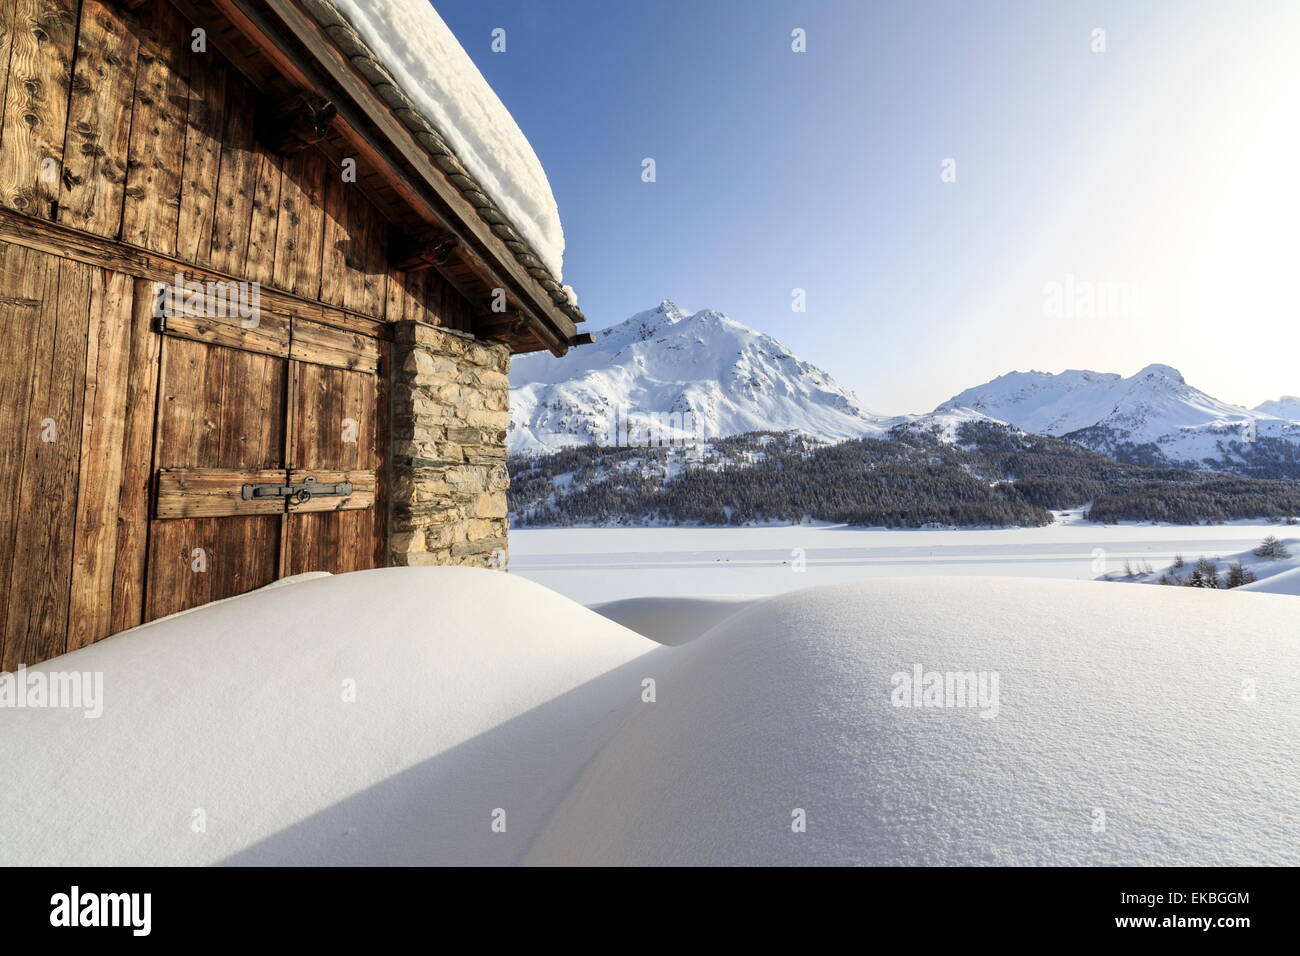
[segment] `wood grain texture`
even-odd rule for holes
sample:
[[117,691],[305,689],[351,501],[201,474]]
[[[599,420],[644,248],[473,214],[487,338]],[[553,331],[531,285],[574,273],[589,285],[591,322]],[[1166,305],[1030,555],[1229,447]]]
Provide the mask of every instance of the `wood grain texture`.
[[242,275],[246,259],[255,183],[253,160],[253,103],[250,89],[247,83],[233,76],[227,90],[210,252],[206,264],[217,270],[233,275]]
[[78,7],[76,0],[15,0],[9,24],[9,73],[3,112],[0,117],[5,132],[0,147],[0,204],[27,215],[45,219],[56,218],[60,187]]
[[375,374],[379,366],[379,349],[377,340],[372,337],[295,317],[292,322],[292,329],[289,356],[298,361]]
[[274,255],[273,283],[276,287],[314,299],[319,295],[323,252],[324,198],[324,178],[328,161],[318,151],[309,149],[294,154],[285,161],[280,197],[280,209]]
[[[290,321],[282,315],[262,309],[245,319],[240,308],[238,295],[232,291],[228,297],[187,295],[183,308],[171,308],[165,316],[166,335],[263,354],[286,357],[290,350]],[[156,289],[155,297],[166,293]],[[190,311],[201,314],[190,315]]]
[[311,479],[320,484],[335,484],[348,481],[353,487],[352,493],[347,495],[314,496],[302,502],[290,500],[286,508],[289,514],[300,514],[354,510],[371,508],[375,505],[376,477],[375,471],[351,470],[332,470],[290,469],[289,473],[289,484],[299,484]]
[[217,211],[218,178],[222,152],[222,135],[228,77],[228,69],[212,54],[193,53],[190,63],[176,251],[178,257],[188,262],[203,263],[210,260],[212,239]]
[[86,366],[86,345],[92,268],[62,259],[37,265],[42,269],[40,317],[31,348],[34,355],[21,478],[12,492],[16,497],[12,565],[8,584],[9,604],[5,628],[3,669],[61,654],[66,644],[80,454],[82,411]]
[[68,650],[79,648],[111,633],[113,579],[117,552],[117,524],[121,495],[130,370],[133,281],[123,274],[95,270],[91,276],[88,347],[86,354],[84,399],[81,429],[81,448],[68,632]]
[[160,389],[158,431],[155,459],[158,468],[215,468],[266,469],[283,467],[286,362],[274,357],[168,337],[164,343],[163,383]]
[[32,432],[30,410],[38,351],[38,336],[43,316],[43,298],[47,271],[54,259],[18,246],[0,243],[0,367],[6,387],[0,389],[0,482],[12,492],[0,497],[0,669],[6,659],[4,652],[7,616],[10,605],[22,597],[10,591],[19,503],[16,491],[21,485],[24,457],[28,439]]
[[158,470],[155,518],[162,519],[278,514],[286,510],[284,498],[265,498],[243,499],[242,491],[244,484],[285,484],[287,472],[282,469],[255,470],[210,468],[174,468]]
[[143,623],[151,487],[153,475],[153,449],[162,337],[152,331],[151,283],[135,278],[131,327],[131,353],[122,457],[123,466],[120,490],[116,556],[113,580],[111,634]]
[[67,141],[64,156],[63,192],[59,207],[58,222],[101,236],[116,237],[120,229],[128,165],[129,140],[139,42],[133,23],[114,5],[104,0],[84,0],[69,108]]
[[[242,281],[232,275],[194,267],[173,257],[113,242],[52,223],[40,223],[0,208],[0,240],[61,257],[159,282],[173,282],[178,271],[189,280],[231,282]],[[260,291],[261,309],[287,319],[296,316],[331,325],[363,332],[371,336],[391,338],[392,330],[382,319],[365,316],[262,286]]]
[[242,274],[251,280],[269,285],[274,284],[274,267],[276,252],[276,238],[280,213],[280,196],[283,177],[282,169],[283,159],[256,145],[253,152],[253,189],[247,252]]
[[242,593],[271,583],[277,576],[280,516],[253,516],[233,518],[200,518],[156,521],[152,523],[150,539],[150,571],[145,618],[149,620]]
[[339,474],[367,475],[366,490],[372,489],[363,508],[338,511],[322,502],[312,508],[292,509],[286,520],[282,560],[285,575],[320,569],[337,573],[382,566],[386,558],[386,515],[385,480],[388,404],[382,378],[360,372],[312,364],[300,364],[297,377],[295,423],[289,454],[296,465],[294,475],[311,475],[321,481],[346,479],[327,477]]
[[189,102],[188,86],[189,51],[187,26],[169,3],[154,3],[149,6],[148,32],[142,37],[138,53],[134,104],[128,153],[128,166],[121,235],[126,242],[168,255],[175,255],[179,215],[185,124]]

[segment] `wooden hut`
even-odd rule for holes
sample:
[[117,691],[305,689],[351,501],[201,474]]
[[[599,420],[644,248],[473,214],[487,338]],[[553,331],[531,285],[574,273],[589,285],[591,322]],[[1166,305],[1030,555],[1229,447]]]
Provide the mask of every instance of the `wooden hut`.
[[325,0],[0,0],[0,586],[0,670],[47,659],[140,623],[307,571],[343,572],[394,564],[505,564],[507,366],[512,353],[546,349],[559,356],[579,341],[577,306],[345,19]]

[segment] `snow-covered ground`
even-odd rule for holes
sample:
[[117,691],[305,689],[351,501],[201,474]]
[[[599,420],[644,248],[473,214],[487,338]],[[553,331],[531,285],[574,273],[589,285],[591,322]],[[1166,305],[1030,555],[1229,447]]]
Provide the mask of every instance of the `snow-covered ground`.
[[1122,575],[1125,561],[1145,561],[1160,569],[1180,554],[1190,562],[1201,556],[1226,558],[1256,546],[1269,533],[1284,538],[1295,529],[1265,522],[1199,526],[1138,524],[1098,525],[1079,521],[1075,511],[1044,528],[927,530],[862,529],[831,525],[742,528],[528,529],[510,531],[511,570],[584,604],[647,596],[680,596],[725,594],[768,595],[821,584],[884,576],[982,575],[1092,580],[1105,574]]
[[158,621],[32,668],[27,676],[85,671],[103,674],[102,714],[44,707],[0,708],[0,864],[711,864],[1300,865],[1294,815],[1300,780],[1294,744],[1300,725],[1300,648],[1292,597],[990,577],[866,580],[741,601],[639,601],[606,610],[669,628],[682,646],[662,646],[514,574],[449,567],[376,570],[292,583]]

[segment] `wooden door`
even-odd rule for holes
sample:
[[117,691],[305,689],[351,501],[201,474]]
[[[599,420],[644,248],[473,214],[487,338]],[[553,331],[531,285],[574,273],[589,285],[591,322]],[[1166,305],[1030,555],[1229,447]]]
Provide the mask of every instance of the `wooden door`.
[[157,471],[151,538],[146,620],[249,591],[286,575],[319,570],[337,573],[380,566],[386,557],[384,450],[386,446],[387,396],[379,371],[388,344],[363,334],[296,318],[271,319],[246,330],[234,319],[169,319],[165,321],[155,451]]

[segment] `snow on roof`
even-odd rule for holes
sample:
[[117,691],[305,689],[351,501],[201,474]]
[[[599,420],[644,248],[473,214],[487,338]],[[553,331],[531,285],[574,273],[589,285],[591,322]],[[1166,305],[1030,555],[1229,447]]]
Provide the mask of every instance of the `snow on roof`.
[[[980,578],[879,579],[796,591],[737,607],[715,603],[696,621],[682,602],[667,602],[658,621],[648,598],[635,613],[701,637],[681,647],[660,646],[532,582],[499,572],[443,567],[369,570],[257,592],[136,629],[28,669],[30,673],[102,672],[103,716],[58,709],[0,709],[0,864],[154,864],[723,863],[1297,865],[1300,851],[1289,828],[1298,778],[1293,731],[1300,711],[1300,652],[1290,597],[1249,598],[1191,588],[1122,588],[1091,582]],[[899,707],[892,675],[923,672],[998,674],[995,707]],[[1241,681],[1257,677],[1257,694],[1244,700]],[[791,830],[794,810],[806,813],[806,832]],[[646,678],[655,679],[655,702],[644,700]]]
[[345,18],[419,113],[441,133],[464,166],[557,281],[562,278],[564,237],[557,206],[543,167],[523,132],[428,0],[315,0],[307,6],[317,18],[331,7]]

